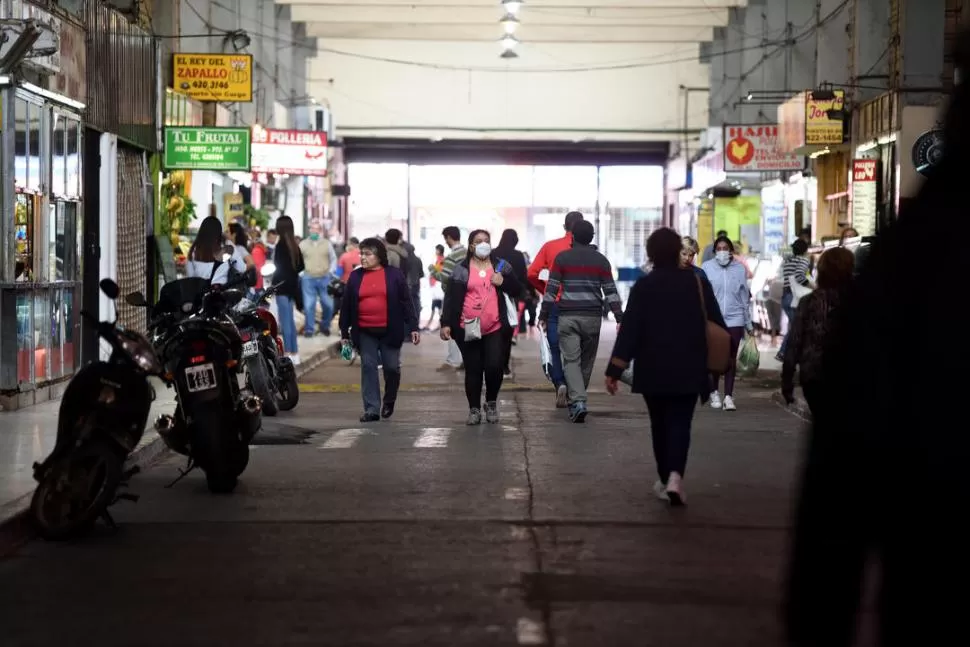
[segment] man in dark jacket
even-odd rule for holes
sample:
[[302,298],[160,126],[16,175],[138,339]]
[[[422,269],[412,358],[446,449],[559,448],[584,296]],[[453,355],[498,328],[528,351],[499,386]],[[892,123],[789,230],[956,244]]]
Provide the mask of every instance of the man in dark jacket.
[[572,248],[557,255],[552,265],[540,314],[540,322],[548,321],[551,309],[558,301],[559,315],[559,342],[568,397],[570,419],[578,423],[583,422],[587,414],[587,391],[598,347],[604,302],[610,307],[618,324],[622,318],[621,301],[613,278],[612,267],[608,259],[591,245],[594,235],[593,224],[584,220],[575,224],[572,230],[573,237]]

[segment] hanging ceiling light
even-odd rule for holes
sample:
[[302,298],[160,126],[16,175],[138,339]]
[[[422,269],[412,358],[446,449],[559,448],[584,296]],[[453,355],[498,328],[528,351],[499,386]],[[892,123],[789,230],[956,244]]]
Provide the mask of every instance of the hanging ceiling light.
[[501,4],[507,13],[513,15],[517,15],[524,3],[522,0],[502,0]]
[[512,34],[506,34],[500,41],[502,46],[505,51],[512,51],[518,46],[519,42]]
[[502,52],[499,58],[508,59],[518,58],[518,54],[513,50],[507,49]]
[[500,21],[501,24],[506,34],[514,34],[519,26],[520,22],[513,13],[507,13]]

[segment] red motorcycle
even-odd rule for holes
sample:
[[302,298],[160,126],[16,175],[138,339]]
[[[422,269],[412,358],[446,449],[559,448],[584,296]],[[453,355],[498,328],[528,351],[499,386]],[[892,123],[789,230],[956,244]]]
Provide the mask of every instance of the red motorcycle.
[[262,411],[264,415],[273,416],[280,410],[286,411],[294,409],[300,400],[295,368],[290,358],[285,355],[282,338],[277,321],[268,306],[269,300],[276,292],[276,285],[265,290],[255,301],[244,299],[233,309],[233,318],[240,333],[243,343],[242,359],[247,373],[247,381],[254,394],[262,400]]

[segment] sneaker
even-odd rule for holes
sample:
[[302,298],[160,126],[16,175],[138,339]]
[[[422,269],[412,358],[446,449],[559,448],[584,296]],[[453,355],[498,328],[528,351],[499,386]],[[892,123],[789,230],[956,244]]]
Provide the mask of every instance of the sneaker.
[[360,422],[364,423],[375,422],[380,420],[380,415],[375,413],[365,413],[359,418]]
[[720,394],[716,390],[710,394],[710,405],[712,409],[722,409],[722,402]]
[[480,409],[476,408],[470,409],[466,424],[470,426],[479,425],[482,423],[482,413]]
[[503,379],[508,380],[514,380],[515,374],[511,369],[506,369],[503,375]]
[[662,481],[658,480],[654,483],[653,490],[656,497],[661,500],[666,502],[670,501],[666,491],[666,487]]
[[723,411],[736,411],[736,406],[732,396],[726,395],[723,401]]
[[682,478],[680,474],[676,472],[671,472],[666,485],[665,492],[672,506],[682,506],[686,504],[686,496],[682,489]]
[[490,424],[495,424],[499,422],[499,413],[497,407],[497,402],[486,402],[484,410],[486,422]]
[[562,384],[557,387],[556,396],[556,408],[566,408],[568,403],[568,390],[566,385]]
[[775,360],[781,363],[784,363],[784,355],[779,351],[775,356]]
[[587,404],[584,402],[577,402],[570,405],[569,410],[569,414],[570,420],[574,423],[583,423],[588,415]]

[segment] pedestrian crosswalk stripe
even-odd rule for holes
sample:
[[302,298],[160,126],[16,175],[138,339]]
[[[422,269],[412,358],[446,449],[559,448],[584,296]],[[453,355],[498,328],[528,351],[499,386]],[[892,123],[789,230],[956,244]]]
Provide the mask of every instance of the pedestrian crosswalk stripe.
[[354,446],[361,436],[368,432],[364,429],[352,429],[341,429],[334,433],[321,447],[323,449],[346,449]]
[[451,428],[423,428],[421,434],[414,443],[414,448],[438,448],[447,446],[449,436],[451,432]]

